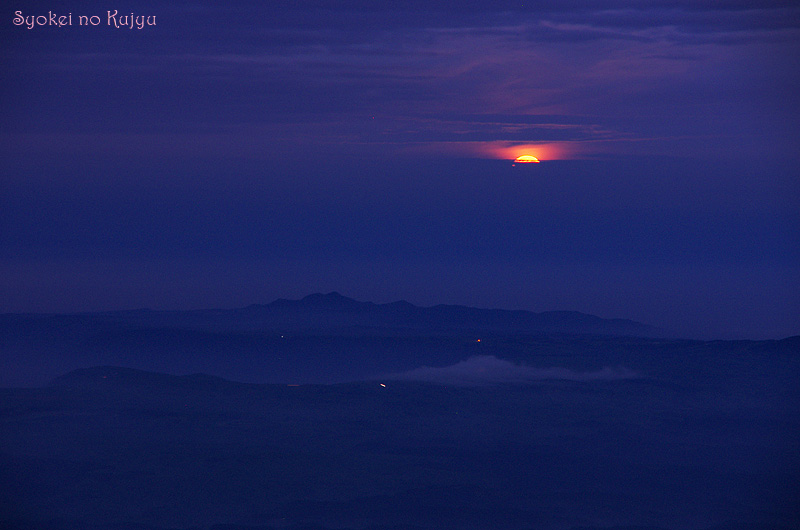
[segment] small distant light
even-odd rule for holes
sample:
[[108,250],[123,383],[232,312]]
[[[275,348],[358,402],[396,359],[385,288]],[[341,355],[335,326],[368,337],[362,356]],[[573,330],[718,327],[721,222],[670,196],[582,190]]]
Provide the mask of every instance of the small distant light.
[[477,339],[476,342],[481,342],[481,339]]
[[385,388],[386,386],[386,385],[382,383],[379,385]]

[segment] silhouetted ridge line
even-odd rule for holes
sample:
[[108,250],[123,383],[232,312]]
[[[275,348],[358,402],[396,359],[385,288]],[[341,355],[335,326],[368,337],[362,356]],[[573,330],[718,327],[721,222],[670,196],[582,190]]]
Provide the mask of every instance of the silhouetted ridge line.
[[575,334],[647,336],[658,335],[658,329],[629,319],[607,319],[575,311],[551,311],[538,313],[522,310],[487,309],[458,305],[441,304],[429,307],[417,306],[404,300],[383,304],[357,301],[334,291],[326,294],[315,293],[298,300],[277,299],[270,304],[249,306],[243,310],[253,315],[261,315],[267,323],[270,318],[292,317],[287,323],[303,327],[323,329],[354,327],[444,330],[463,330],[497,332],[547,333],[551,332]]
[[74,370],[52,380],[48,386],[70,388],[95,387],[99,385],[116,386],[159,386],[163,387],[174,386],[203,386],[242,385],[247,383],[234,382],[223,378],[203,373],[184,375],[173,375],[164,373],[117,366],[98,366]]
[[[315,293],[298,300],[279,299],[267,304],[255,304],[237,309],[218,309],[183,311],[158,311],[144,310],[86,313],[75,315],[51,315],[47,318],[64,323],[68,321],[75,325],[101,327],[111,325],[127,329],[150,330],[170,330],[191,329],[212,332],[273,332],[278,334],[314,331],[318,332],[370,330],[381,333],[398,331],[416,333],[512,333],[535,334],[560,333],[574,335],[639,336],[649,337],[664,336],[663,332],[654,327],[626,319],[607,319],[575,311],[551,311],[538,313],[522,310],[487,309],[456,305],[418,306],[403,300],[382,304],[358,301],[334,291],[326,294]],[[44,325],[44,315],[17,316],[21,326],[34,321]],[[5,322],[14,326],[14,315],[5,315]]]
[[351,310],[368,309],[376,305],[370,302],[360,302],[334,291],[327,294],[323,294],[317,293],[309,295],[300,300],[299,303],[306,306],[336,310]]

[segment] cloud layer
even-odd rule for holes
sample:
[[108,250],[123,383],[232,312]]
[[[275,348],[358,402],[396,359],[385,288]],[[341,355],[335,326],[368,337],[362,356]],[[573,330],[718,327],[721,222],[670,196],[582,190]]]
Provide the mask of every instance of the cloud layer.
[[[19,81],[9,85],[11,140],[26,142],[31,150],[52,137],[20,137],[56,131],[88,135],[70,137],[70,149],[108,140],[108,134],[126,132],[113,147],[121,149],[141,141],[144,153],[167,143],[174,155],[196,156],[195,145],[222,155],[257,156],[283,150],[301,154],[305,149],[368,152],[384,147],[397,154],[427,146],[436,153],[508,159],[507,148],[524,145],[545,160],[624,152],[670,154],[677,149],[728,155],[750,148],[790,150],[797,124],[785,118],[798,99],[788,87],[797,83],[798,8],[780,1],[754,7],[741,2],[646,3],[636,8],[605,0],[567,9],[559,2],[538,2],[535,9],[515,5],[459,5],[458,9],[434,2],[391,7],[372,3],[301,3],[295,7],[239,2],[221,7],[197,3],[195,9],[158,8],[158,15],[170,29],[149,32],[146,48],[131,48],[127,41],[109,40],[102,49],[83,40],[89,34],[75,32],[69,37],[19,30],[10,80],[30,79],[33,86],[56,86],[72,104],[65,107],[59,98],[46,98]],[[125,111],[124,127],[120,127],[120,104]]]
[[492,356],[474,356],[453,365],[444,367],[423,367],[389,377],[389,379],[467,386],[506,383],[524,384],[542,380],[563,380],[583,382],[598,381],[609,381],[636,378],[638,374],[624,367],[612,368],[608,367],[592,372],[578,372],[562,367],[536,368],[517,364]]

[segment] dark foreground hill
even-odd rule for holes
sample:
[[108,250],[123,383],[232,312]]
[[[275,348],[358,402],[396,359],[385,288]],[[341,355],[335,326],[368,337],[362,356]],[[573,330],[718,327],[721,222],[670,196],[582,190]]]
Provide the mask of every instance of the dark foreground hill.
[[[800,501],[800,337],[763,341],[700,341],[654,338],[621,332],[636,323],[614,323],[575,313],[536,314],[446,307],[418,308],[405,303],[378,305],[355,301],[333,293],[230,311],[164,312],[140,311],[79,315],[3,315],[0,323],[0,530],[85,530],[696,530],[795,529]],[[31,388],[1,388],[21,382]]]
[[[115,367],[98,367],[69,372],[42,389],[0,389],[0,528],[63,530],[190,530],[442,530],[481,529],[504,530],[727,530],[796,528],[800,487],[800,378],[797,352],[742,348],[723,351],[705,348],[662,351],[650,358],[646,374],[640,366],[616,371],[573,368],[538,370],[508,360],[483,357],[462,368],[444,367],[437,373],[446,380],[422,383],[411,377],[330,385],[262,385],[238,383],[204,375],[175,376]],[[446,379],[472,371],[472,378]]]

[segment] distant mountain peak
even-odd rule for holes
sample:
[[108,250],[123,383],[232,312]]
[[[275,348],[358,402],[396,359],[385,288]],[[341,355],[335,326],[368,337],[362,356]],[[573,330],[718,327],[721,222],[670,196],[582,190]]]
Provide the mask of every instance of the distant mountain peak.
[[394,302],[388,303],[383,305],[388,308],[407,310],[417,309],[419,307],[405,300],[399,300]]
[[355,300],[348,297],[343,296],[338,291],[333,291],[324,294],[322,293],[313,293],[308,295],[300,300],[304,302],[315,301],[346,301],[355,302]]
[[[325,293],[312,293],[298,300],[278,299],[271,303],[257,308],[269,308],[273,315],[279,315],[281,311],[289,311],[286,323],[293,326],[313,328],[319,326],[327,328],[359,326],[414,329],[463,329],[504,332],[554,332],[579,334],[622,335],[643,336],[657,334],[657,329],[641,323],[625,319],[608,319],[575,311],[549,311],[538,313],[522,310],[485,309],[458,305],[441,304],[430,307],[421,307],[404,300],[381,304],[349,298],[336,291]],[[306,312],[308,320],[304,322],[298,319],[298,315]],[[314,321],[323,314],[327,315],[323,320]]]
[[351,298],[342,295],[335,291],[333,291],[325,294],[321,293],[310,294],[299,300],[300,305],[329,309],[341,310],[344,309],[360,309],[374,304],[367,302],[360,302]]

